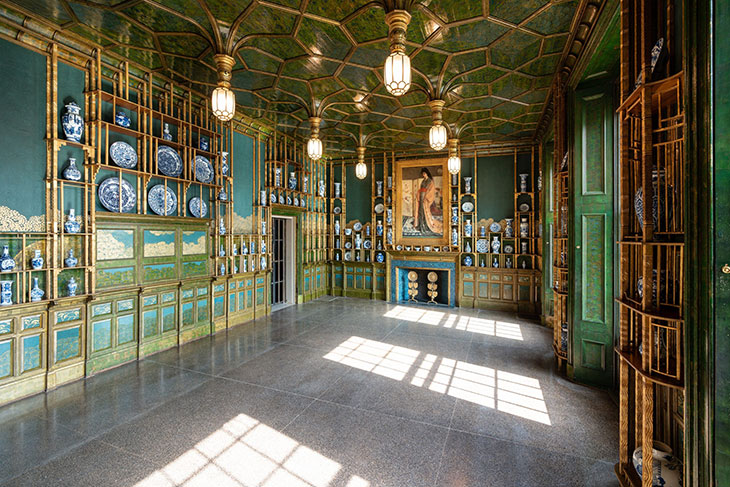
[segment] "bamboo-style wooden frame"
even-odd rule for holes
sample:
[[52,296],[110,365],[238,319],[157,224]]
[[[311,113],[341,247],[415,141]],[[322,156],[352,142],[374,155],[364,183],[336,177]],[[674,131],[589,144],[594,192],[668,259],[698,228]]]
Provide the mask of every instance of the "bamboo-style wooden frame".
[[[450,176],[447,166],[447,158],[441,159],[425,159],[397,161],[394,168],[394,188],[396,188],[394,206],[394,241],[396,245],[427,246],[446,246],[450,244],[449,224],[446,203],[451,201],[451,193]],[[402,234],[402,215],[403,195],[400,194],[400,189],[402,185],[402,174],[404,169],[414,167],[440,167],[442,171],[441,175],[442,179],[441,197],[442,195],[443,234],[439,237],[404,237]]]

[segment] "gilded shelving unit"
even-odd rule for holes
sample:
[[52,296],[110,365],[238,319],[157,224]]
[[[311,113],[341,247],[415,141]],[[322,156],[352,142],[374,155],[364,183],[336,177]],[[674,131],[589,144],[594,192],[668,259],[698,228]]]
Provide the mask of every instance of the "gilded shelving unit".
[[[615,469],[621,485],[650,487],[652,483],[652,462],[643,462],[643,477],[638,475],[632,464],[633,451],[640,447],[643,458],[651,458],[654,440],[670,446],[673,455],[684,462],[684,437],[685,419],[684,402],[686,357],[684,312],[685,232],[684,142],[685,134],[683,71],[679,70],[681,43],[674,21],[674,3],[669,1],[653,2],[634,0],[621,3],[621,104],[618,111],[621,125],[620,154],[620,293],[617,299],[620,316],[620,336],[616,352],[620,358],[619,371],[619,461]],[[652,61],[652,49],[660,37],[665,42],[655,67]]]
[[571,343],[571,334],[568,292],[569,288],[569,201],[570,189],[569,178],[571,163],[571,158],[568,148],[567,115],[564,80],[560,77],[556,80],[553,91],[554,115],[553,122],[554,128],[553,175],[553,205],[554,211],[552,260],[553,272],[553,347],[559,369],[564,371],[568,363]]

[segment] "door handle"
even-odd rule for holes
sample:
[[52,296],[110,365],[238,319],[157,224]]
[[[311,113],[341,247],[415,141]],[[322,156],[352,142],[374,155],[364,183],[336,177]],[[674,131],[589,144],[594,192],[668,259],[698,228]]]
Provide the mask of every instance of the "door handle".
[[726,264],[725,263],[722,267],[722,272],[725,274],[730,274],[730,265]]

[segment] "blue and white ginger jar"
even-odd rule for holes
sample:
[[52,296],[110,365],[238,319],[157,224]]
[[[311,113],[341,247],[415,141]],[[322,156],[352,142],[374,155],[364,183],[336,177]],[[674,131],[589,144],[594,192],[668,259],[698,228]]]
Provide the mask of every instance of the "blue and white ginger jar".
[[[667,445],[658,441],[654,441],[652,451],[652,487],[679,487],[683,486],[682,464],[680,460],[671,454],[671,448]],[[642,477],[643,468],[642,447],[640,446],[634,450],[632,457],[633,464],[639,476]]]
[[67,258],[64,261],[66,267],[74,267],[77,265],[78,261],[76,257],[75,258],[73,249],[69,249]]
[[80,107],[73,101],[65,105],[66,113],[62,115],[61,119],[62,125],[66,139],[80,143],[84,128],[84,121],[80,114]]
[[118,110],[115,116],[115,123],[119,126],[126,128],[129,128],[131,125],[131,120],[123,110]]

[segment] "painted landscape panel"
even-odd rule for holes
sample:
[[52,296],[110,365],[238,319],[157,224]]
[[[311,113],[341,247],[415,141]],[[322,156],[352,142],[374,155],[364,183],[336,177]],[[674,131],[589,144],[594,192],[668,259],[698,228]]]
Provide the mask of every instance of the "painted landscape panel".
[[206,246],[206,232],[202,231],[184,231],[182,239],[183,243],[183,255],[194,255],[205,254],[207,253]]
[[144,257],[167,257],[175,255],[175,231],[164,231],[144,230]]
[[97,232],[97,260],[106,260],[129,259],[134,258],[134,234],[133,230],[100,229]]

